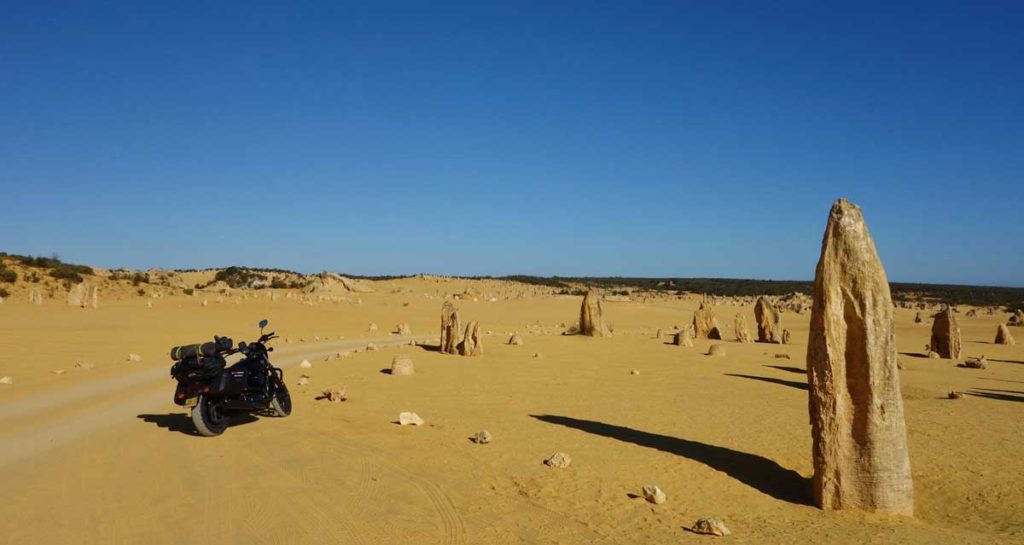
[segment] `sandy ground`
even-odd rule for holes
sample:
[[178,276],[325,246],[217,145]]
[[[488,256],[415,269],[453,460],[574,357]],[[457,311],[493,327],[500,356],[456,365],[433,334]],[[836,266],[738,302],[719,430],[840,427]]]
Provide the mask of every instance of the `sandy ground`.
[[[399,322],[409,322],[415,335],[436,339],[441,300],[422,296],[438,287],[423,278],[390,282],[352,302],[305,305],[293,300],[246,299],[200,306],[198,298],[178,296],[158,300],[148,309],[143,298],[104,301],[98,310],[71,308],[52,300],[41,306],[10,300],[0,308],[0,375],[13,375],[14,385],[0,385],[0,543],[160,543],[549,544],[693,543],[718,539],[738,543],[1024,543],[1024,346],[991,345],[1000,316],[960,317],[966,355],[987,355],[988,370],[959,369],[951,361],[921,358],[931,324],[913,324],[914,311],[897,310],[897,334],[918,516],[912,519],[825,512],[808,505],[811,447],[803,366],[809,316],[783,315],[795,338],[792,346],[726,343],[726,358],[703,356],[711,340],[683,349],[654,338],[654,331],[689,323],[696,300],[604,303],[616,336],[607,340],[557,335],[559,322],[575,323],[580,297],[459,301],[462,320],[481,320],[487,354],[477,358],[445,356],[388,333]],[[285,367],[295,407],[291,418],[242,417],[220,438],[197,437],[185,412],[173,404],[166,352],[173,344],[202,341],[217,333],[248,341],[262,317],[283,337],[272,357]],[[722,518],[734,533],[728,539],[699,536],[682,529],[704,515]],[[412,356],[418,374],[409,378],[382,373],[397,353]],[[340,405],[314,400],[322,388],[334,384],[347,385],[351,400]],[[646,483],[657,483],[668,495],[668,503],[656,506],[636,497]],[[547,468],[542,460],[559,450],[572,455],[573,464],[565,470]],[[741,311],[753,325],[752,307],[715,307],[723,326]],[[428,424],[419,428],[395,425],[399,411],[416,411]],[[384,348],[341,359],[323,359],[372,341]],[[296,386],[303,357],[313,362],[309,387]],[[492,444],[476,445],[468,437],[484,428],[494,435]],[[512,330],[524,335],[525,346],[504,345]],[[951,389],[967,393],[962,400],[945,399]],[[80,359],[96,366],[90,371],[73,368]],[[126,362],[128,352],[142,355],[142,362]],[[1010,329],[1024,343],[1024,329]]]

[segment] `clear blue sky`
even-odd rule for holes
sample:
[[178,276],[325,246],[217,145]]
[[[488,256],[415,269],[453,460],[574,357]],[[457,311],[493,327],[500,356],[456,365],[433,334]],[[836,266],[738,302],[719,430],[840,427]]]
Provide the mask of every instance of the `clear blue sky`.
[[0,22],[0,251],[47,255],[106,267],[202,267],[235,264],[370,274],[399,273],[684,276],[811,279],[828,210],[833,199],[844,195],[862,206],[891,280],[1024,286],[1024,2],[817,2],[377,2],[246,2],[2,2]]

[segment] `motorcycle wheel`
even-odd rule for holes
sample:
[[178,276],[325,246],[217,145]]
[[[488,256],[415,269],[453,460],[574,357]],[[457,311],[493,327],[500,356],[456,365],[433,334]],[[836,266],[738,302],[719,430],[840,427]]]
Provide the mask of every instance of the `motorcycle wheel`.
[[291,414],[292,406],[290,395],[287,388],[284,384],[280,384],[277,389],[274,396],[271,401],[271,407],[277,417],[286,417]]
[[192,409],[191,416],[195,427],[198,433],[203,436],[209,437],[221,435],[226,429],[229,423],[229,417],[220,405],[210,401],[206,396],[201,395],[197,403]]

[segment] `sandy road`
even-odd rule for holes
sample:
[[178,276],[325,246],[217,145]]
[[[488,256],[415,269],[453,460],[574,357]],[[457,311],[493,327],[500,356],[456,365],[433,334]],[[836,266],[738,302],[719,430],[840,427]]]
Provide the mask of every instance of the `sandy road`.
[[[167,404],[173,391],[173,384],[168,377],[167,367],[140,370],[108,379],[95,381],[25,398],[13,400],[0,405],[0,467],[4,467],[52,448],[89,435],[108,426],[132,421],[139,414]],[[277,348],[272,357],[276,366],[287,368],[304,360],[322,358],[342,351],[365,347],[370,342],[382,346],[406,345],[411,340],[420,340],[430,337],[422,336],[395,336],[343,340]]]

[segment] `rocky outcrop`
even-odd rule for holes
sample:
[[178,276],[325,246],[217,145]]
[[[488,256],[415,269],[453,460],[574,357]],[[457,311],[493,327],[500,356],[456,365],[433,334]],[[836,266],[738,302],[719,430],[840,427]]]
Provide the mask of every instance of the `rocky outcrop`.
[[694,313],[692,322],[694,337],[700,339],[721,339],[721,333],[714,312],[702,302],[700,306]]
[[807,357],[809,392],[809,409],[813,442],[813,494],[816,504],[825,509],[854,509],[911,516],[915,508],[893,325],[893,306],[887,278],[859,208],[841,198],[832,207],[823,240],[820,259],[816,270]]
[[754,341],[747,326],[745,318],[741,313],[737,313],[734,322],[735,338],[738,343],[750,343]]
[[463,341],[458,346],[459,354],[465,356],[478,356],[483,355],[483,343],[479,323],[476,321],[472,321],[467,324]]
[[611,336],[611,332],[604,322],[603,309],[599,294],[594,290],[589,290],[585,296],[581,306],[579,322],[579,334],[588,336],[603,337],[607,337]]
[[781,316],[774,306],[764,297],[759,297],[755,305],[754,310],[758,333],[758,342],[765,343],[774,343],[778,344],[782,342],[782,329]]
[[1010,345],[1015,345],[1015,340],[1010,332],[1009,328],[1004,324],[999,324],[998,326],[996,335],[994,340],[995,344]]
[[931,334],[930,349],[939,354],[940,358],[959,360],[962,354],[962,346],[959,327],[956,319],[951,309],[948,308],[935,315]]
[[458,337],[460,333],[460,325],[458,311],[450,301],[445,301],[442,307],[441,322],[440,353],[458,354]]

